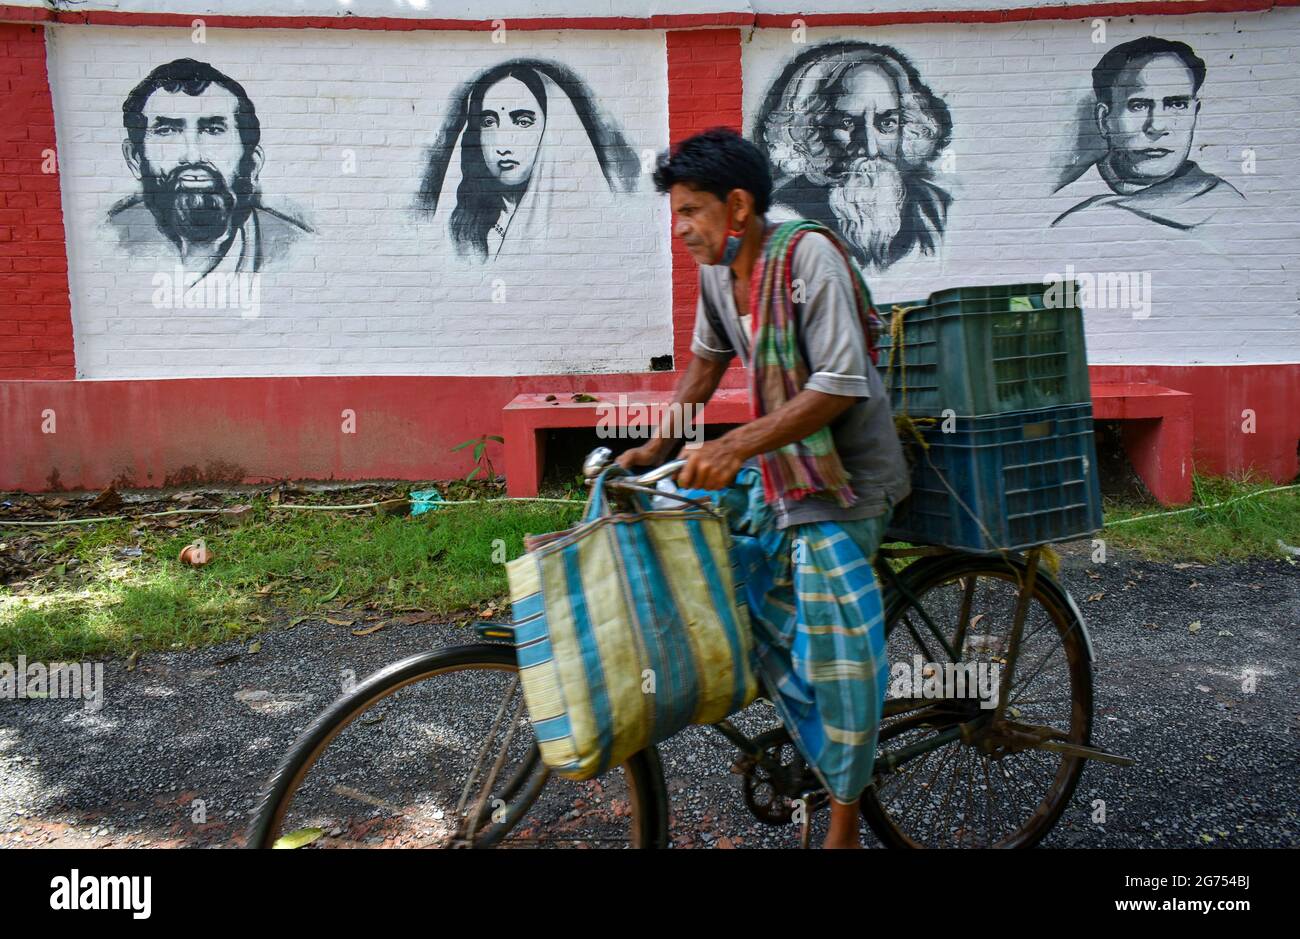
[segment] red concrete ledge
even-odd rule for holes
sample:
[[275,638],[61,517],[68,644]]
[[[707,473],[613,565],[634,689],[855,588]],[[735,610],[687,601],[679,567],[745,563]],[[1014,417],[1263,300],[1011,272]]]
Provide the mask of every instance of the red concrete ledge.
[[[672,401],[673,391],[605,392],[585,395],[592,401],[574,401],[572,395],[531,393],[518,395],[503,410],[502,421],[505,444],[505,469],[508,495],[516,497],[537,496],[545,465],[545,431],[557,428],[608,428],[648,432],[660,419],[664,410]],[[742,388],[719,388],[699,416],[705,424],[743,424],[750,420],[751,414],[747,391]],[[647,438],[646,434],[636,436],[626,435],[620,441],[634,447]],[[679,416],[688,420],[694,415],[684,410]]]
[[1094,420],[1116,420],[1124,422],[1121,431],[1124,448],[1135,470],[1155,499],[1163,505],[1176,505],[1191,501],[1193,492],[1193,395],[1157,385],[1137,383],[1100,383],[1092,386]]
[[[536,496],[545,468],[545,433],[554,428],[626,429],[634,433],[618,435],[620,440],[634,447],[645,435],[636,432],[656,425],[664,408],[672,401],[672,392],[629,392],[605,391],[583,396],[592,400],[574,401],[570,395],[533,393],[517,395],[503,410],[507,491],[512,497]],[[1095,384],[1092,389],[1095,420],[1123,420],[1122,437],[1131,462],[1153,496],[1164,505],[1183,504],[1192,498],[1192,394],[1146,383]],[[743,387],[718,390],[701,415],[706,424],[741,424],[751,419],[748,395]]]

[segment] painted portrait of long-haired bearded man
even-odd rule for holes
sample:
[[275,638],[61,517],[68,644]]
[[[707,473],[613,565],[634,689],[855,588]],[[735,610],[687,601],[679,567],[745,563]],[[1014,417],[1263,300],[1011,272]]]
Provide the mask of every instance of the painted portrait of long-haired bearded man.
[[947,105],[930,91],[906,57],[891,47],[851,40],[814,46],[789,62],[769,89],[753,126],[753,138],[769,157],[777,183],[773,193],[773,218],[797,216],[819,220],[839,233],[864,269],[882,270],[913,253],[934,254],[945,229],[950,194],[932,182],[934,165],[951,138],[951,120]]

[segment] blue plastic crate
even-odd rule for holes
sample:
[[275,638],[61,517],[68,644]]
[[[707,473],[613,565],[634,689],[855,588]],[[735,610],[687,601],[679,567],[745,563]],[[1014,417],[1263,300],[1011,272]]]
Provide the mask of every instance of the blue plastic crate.
[[879,368],[890,389],[893,408],[913,415],[936,416],[947,410],[957,414],[980,415],[1079,403],[1090,399],[1082,315],[1078,307],[1049,307],[1044,284],[1014,284],[985,287],[955,288],[933,292],[928,299],[878,304],[882,317],[889,323],[895,308],[912,307],[904,317],[902,348],[891,351],[891,336],[885,334]]
[[1102,528],[1101,494],[1097,473],[1091,402],[983,416],[953,418],[952,433],[942,432],[942,422],[917,425],[929,448],[905,440],[912,466],[912,495],[896,508],[888,533],[892,539],[977,552],[1013,550],[1086,536]]

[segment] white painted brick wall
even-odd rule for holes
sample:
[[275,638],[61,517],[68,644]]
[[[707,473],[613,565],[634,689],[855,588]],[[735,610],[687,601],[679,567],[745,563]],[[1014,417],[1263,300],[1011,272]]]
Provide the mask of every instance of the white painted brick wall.
[[[1294,64],[1300,41],[1300,8],[1283,8],[1261,14],[1137,17],[1106,20],[1106,43],[1094,44],[1092,21],[1037,21],[995,25],[945,24],[807,30],[807,43],[855,38],[896,48],[910,59],[931,89],[948,103],[953,121],[953,173],[940,173],[935,181],[954,195],[941,251],[926,261],[905,260],[868,279],[876,300],[911,299],[944,287],[1041,280],[1071,264],[1080,272],[1121,271],[1151,272],[1152,300],[1149,318],[1134,318],[1131,310],[1086,309],[1090,362],[1104,364],[1272,363],[1300,361],[1300,120],[1300,74]],[[1147,35],[1186,42],[1208,65],[1191,158],[1241,191],[1247,202],[1186,233],[1144,221],[1051,228],[1050,221],[1074,203],[1053,193],[1055,160],[1073,144],[1075,103],[1091,93],[1091,70],[1110,46]],[[789,30],[766,29],[743,47],[747,133],[772,79],[799,50]],[[1242,173],[1242,153],[1255,150],[1256,173]]]
[[[191,43],[188,29],[56,26],[49,33],[79,375],[93,378],[300,374],[514,374],[639,370],[672,347],[667,204],[643,178],[641,193],[619,197],[619,214],[554,220],[556,239],[567,251],[514,266],[460,266],[433,249],[438,237],[409,212],[451,88],[480,70],[513,55],[552,58],[572,67],[587,83],[636,151],[667,144],[665,36],[657,31],[512,32],[505,48],[480,32],[385,32],[353,30],[209,30],[203,47]],[[1150,318],[1103,307],[1086,311],[1090,360],[1104,364],[1268,363],[1300,361],[1298,154],[1300,8],[1265,13],[1109,19],[1105,44],[1095,44],[1089,20],[808,30],[808,42],[852,37],[897,47],[952,110],[954,167],[936,180],[954,195],[947,231],[935,259],[904,261],[870,279],[877,300],[913,298],[949,286],[1041,279],[1072,264],[1078,272],[1149,271],[1153,290]],[[136,186],[120,155],[122,98],[152,67],[183,55],[210,62],[244,84],[258,109],[267,159],[261,178],[267,204],[299,212],[319,233],[299,240],[291,257],[262,277],[260,317],[153,308],[151,276],[159,266],[124,258],[103,222],[106,209]],[[1090,71],[1107,47],[1145,34],[1186,41],[1208,64],[1192,158],[1245,193],[1246,205],[1189,234],[1143,223],[1050,229],[1050,220],[1070,204],[1051,194],[1057,163],[1073,141],[1075,106],[1090,93]],[[743,44],[745,112],[751,119],[773,75],[796,50],[788,30],[762,29]],[[507,282],[507,304],[490,303],[492,280]],[[339,172],[345,148],[357,155],[356,174]],[[1240,171],[1245,149],[1255,151],[1256,173]]]
[[[425,168],[425,152],[442,124],[452,90],[479,71],[513,57],[557,60],[579,74],[636,153],[667,146],[665,37],[658,31],[509,32],[506,44],[493,44],[489,33],[304,30],[208,30],[204,45],[192,44],[189,29],[51,26],[49,65],[60,151],[78,375],[93,378],[324,374],[486,375],[648,370],[651,357],[672,352],[668,212],[645,175],[639,192],[614,196],[615,213],[577,209],[552,217],[550,254],[480,264],[455,260],[432,225],[411,212]],[[243,84],[258,111],[266,160],[260,179],[265,203],[306,220],[318,233],[300,236],[290,255],[262,273],[259,316],[245,319],[237,310],[156,309],[152,276],[173,270],[174,258],[142,259],[125,256],[104,220],[109,207],[138,188],[121,155],[123,98],[155,66],[183,56],[208,62]],[[341,172],[345,149],[356,153],[356,173]],[[495,280],[505,283],[505,303],[491,303]]]

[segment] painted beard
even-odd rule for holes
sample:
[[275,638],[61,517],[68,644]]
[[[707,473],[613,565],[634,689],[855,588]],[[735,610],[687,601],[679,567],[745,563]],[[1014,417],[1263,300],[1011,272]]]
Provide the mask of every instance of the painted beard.
[[886,158],[861,158],[854,160],[846,173],[833,181],[828,192],[829,205],[845,236],[866,258],[866,264],[882,267],[888,262],[889,246],[902,228],[902,212],[907,193],[906,183],[896,164]]
[[[165,175],[156,174],[146,164],[143,168],[144,199],[162,232],[175,241],[206,243],[214,241],[244,221],[250,208],[248,179],[242,172],[237,175],[234,188],[229,187],[219,171],[208,163],[180,165]],[[182,176],[203,176],[202,181],[182,181]]]

